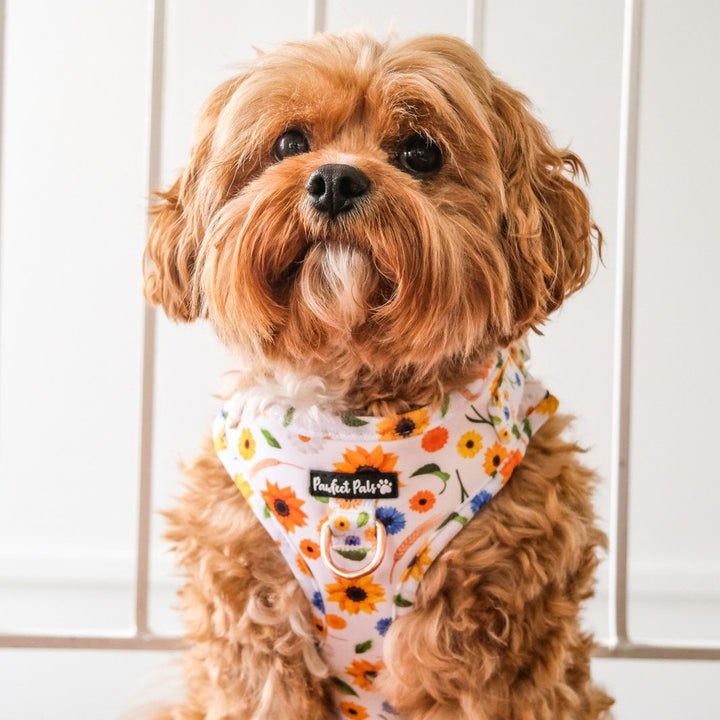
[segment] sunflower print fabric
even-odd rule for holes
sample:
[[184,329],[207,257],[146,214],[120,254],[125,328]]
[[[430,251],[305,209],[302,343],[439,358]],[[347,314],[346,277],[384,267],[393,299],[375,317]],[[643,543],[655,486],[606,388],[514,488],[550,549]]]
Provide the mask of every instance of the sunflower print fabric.
[[[420,581],[447,543],[511,480],[533,434],[557,408],[559,402],[526,372],[527,347],[521,342],[500,351],[484,367],[481,378],[461,391],[449,394],[440,405],[385,418],[346,416],[329,419],[324,427],[305,427],[292,408],[272,406],[257,414],[242,406],[240,395],[230,399],[214,423],[213,434],[215,449],[235,484],[278,546],[311,604],[317,640],[331,669],[339,718],[392,720],[394,710],[374,688],[374,680],[383,668],[383,640],[395,618],[411,610]],[[343,477],[377,478],[375,497],[314,497],[310,492],[310,472],[340,473]],[[383,560],[375,572],[350,581],[333,572],[321,557],[320,528],[326,522],[330,529],[332,563],[345,570],[358,570],[372,561],[377,549],[377,522],[385,529],[387,544]],[[396,478],[396,498],[386,477]]]

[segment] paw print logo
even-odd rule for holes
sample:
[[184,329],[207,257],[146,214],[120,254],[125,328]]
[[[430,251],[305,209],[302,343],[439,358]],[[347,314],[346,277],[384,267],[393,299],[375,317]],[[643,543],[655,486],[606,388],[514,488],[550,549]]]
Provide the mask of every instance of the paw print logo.
[[387,479],[383,478],[378,480],[378,489],[381,495],[386,495],[392,492],[392,483]]

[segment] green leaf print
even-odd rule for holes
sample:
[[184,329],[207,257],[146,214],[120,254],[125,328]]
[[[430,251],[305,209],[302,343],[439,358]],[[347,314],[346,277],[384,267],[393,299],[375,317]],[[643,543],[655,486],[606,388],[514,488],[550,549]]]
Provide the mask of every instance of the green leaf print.
[[517,424],[513,424],[512,429],[512,433],[518,440],[520,437],[520,432],[518,427]]
[[342,422],[347,426],[352,427],[361,427],[368,424],[368,421],[362,419],[356,416],[350,414],[346,414],[341,417]]
[[412,602],[406,599],[399,593],[393,596],[393,603],[398,607],[406,608],[412,606],[413,604]]
[[295,409],[294,407],[289,407],[285,413],[283,419],[282,423],[283,427],[288,427],[291,423],[294,415]]
[[439,525],[438,529],[445,527],[448,524],[453,521],[455,521],[463,525],[467,524],[467,519],[461,515],[456,512],[453,512],[445,518],[445,520]]
[[450,397],[447,393],[443,398],[440,408],[441,413],[441,417],[444,418],[448,411],[450,403]]
[[269,445],[274,448],[281,449],[281,445],[277,440],[267,429],[261,428],[261,432],[264,437]]
[[415,477],[415,476],[432,474],[440,478],[445,484],[450,477],[450,474],[442,471],[438,465],[434,463],[430,463],[423,466],[418,469],[411,474],[410,477]]
[[359,654],[364,653],[371,649],[373,645],[372,638],[362,643],[357,644],[355,647],[355,653]]
[[528,437],[529,439],[532,435],[532,429],[531,424],[528,418],[524,418],[522,423],[523,429],[523,430]]
[[344,558],[355,561],[359,561],[365,559],[369,551],[368,549],[364,548],[355,548],[351,549],[337,548],[333,548],[337,553]]
[[368,523],[369,519],[369,513],[363,511],[358,514],[357,519],[356,525],[359,529],[364,526]]
[[270,518],[271,516],[271,512],[268,506],[264,504],[263,509],[263,514],[265,518]]
[[463,483],[458,470],[456,468],[456,474],[461,491],[461,496],[460,503],[464,502],[469,496],[469,495]]
[[482,424],[487,424],[492,425],[492,422],[481,414],[474,405],[471,405],[471,410],[475,413],[475,417],[466,414],[465,417],[468,421],[475,423]]
[[357,692],[348,684],[340,678],[334,676],[330,678],[334,685],[342,692],[349,695],[358,696]]

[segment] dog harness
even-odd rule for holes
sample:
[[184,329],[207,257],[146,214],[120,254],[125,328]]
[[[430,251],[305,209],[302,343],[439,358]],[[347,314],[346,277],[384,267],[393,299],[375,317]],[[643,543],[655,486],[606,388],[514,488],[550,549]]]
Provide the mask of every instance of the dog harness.
[[386,720],[396,713],[372,684],[383,665],[383,639],[395,618],[412,610],[417,589],[425,571],[448,543],[510,479],[533,434],[556,409],[559,402],[525,371],[528,349],[520,343],[501,350],[483,366],[479,379],[463,390],[448,394],[440,405],[383,418],[346,415],[321,424],[296,418],[294,408],[271,405],[261,411],[243,407],[240,393],[227,402],[212,428],[216,451],[233,480],[279,548],[312,605],[319,645],[331,672],[339,718]]

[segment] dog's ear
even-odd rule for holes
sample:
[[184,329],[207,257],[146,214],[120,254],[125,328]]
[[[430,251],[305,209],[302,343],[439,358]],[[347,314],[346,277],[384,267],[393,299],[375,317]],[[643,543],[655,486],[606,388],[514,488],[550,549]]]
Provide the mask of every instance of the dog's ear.
[[178,321],[192,321],[204,313],[202,296],[196,278],[196,261],[199,248],[205,234],[206,216],[199,193],[200,179],[207,166],[212,150],[214,133],[219,115],[243,78],[238,76],[223,83],[212,93],[201,114],[196,131],[196,141],[191,153],[191,159],[186,169],[167,192],[157,193],[160,200],[150,211],[153,218],[144,255],[144,295],[149,302],[161,305],[170,319]]
[[591,272],[594,244],[601,250],[602,236],[592,219],[587,198],[575,181],[580,176],[586,179],[585,168],[580,159],[568,150],[554,147],[545,128],[527,109],[527,98],[500,81],[494,81],[491,92],[492,104],[491,123],[497,144],[500,167],[504,177],[503,213],[500,219],[500,230],[512,280],[513,295],[512,304],[513,324],[522,332],[541,323],[567,297],[585,284]]

